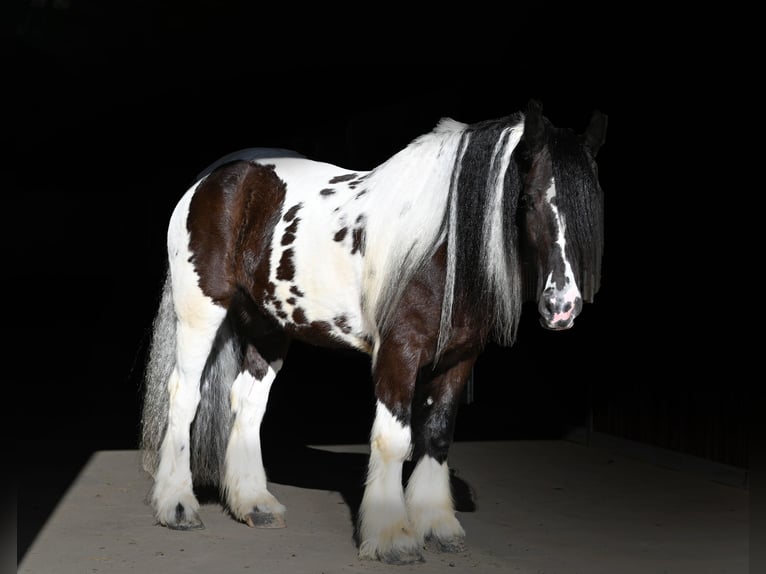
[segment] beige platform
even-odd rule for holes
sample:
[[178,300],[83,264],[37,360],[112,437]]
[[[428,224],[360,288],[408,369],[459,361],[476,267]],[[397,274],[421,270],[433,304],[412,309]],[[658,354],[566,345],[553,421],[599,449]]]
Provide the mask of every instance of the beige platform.
[[748,570],[748,491],[563,440],[455,443],[450,462],[462,484],[472,492],[475,508],[457,514],[467,533],[467,551],[456,555],[425,553],[426,563],[397,567],[358,559],[352,536],[353,495],[331,489],[333,482],[349,485],[342,475],[348,459],[357,465],[367,451],[365,446],[316,447],[303,476],[270,484],[273,493],[288,507],[286,530],[253,530],[230,519],[217,504],[205,503],[200,512],[207,529],[193,532],[179,532],[156,526],[145,500],[151,481],[140,471],[136,451],[101,451],[92,457],[28,551],[17,572],[25,574],[188,573],[220,574],[237,573],[320,573],[433,572],[603,574],[746,574]]

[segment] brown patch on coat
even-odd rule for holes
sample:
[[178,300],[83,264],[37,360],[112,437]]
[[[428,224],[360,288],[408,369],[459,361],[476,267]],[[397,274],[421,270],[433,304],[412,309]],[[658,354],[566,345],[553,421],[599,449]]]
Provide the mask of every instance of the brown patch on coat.
[[355,226],[352,232],[352,246],[351,255],[358,253],[363,256],[365,252],[365,246],[366,238],[365,225],[366,219],[364,215],[360,213],[355,221]]
[[348,322],[348,317],[345,315],[342,315],[335,317],[333,321],[335,326],[342,332],[345,334],[348,334],[352,332],[352,328]]
[[217,303],[227,307],[236,286],[244,287],[250,295],[258,299],[269,290],[268,272],[273,233],[285,197],[286,187],[276,174],[273,167],[242,161],[238,161],[221,167],[209,175],[198,187],[190,203],[186,225],[190,235],[189,246],[192,254],[191,260],[200,278],[199,284],[202,291]]
[[348,230],[346,226],[335,233],[333,237],[334,241],[339,242],[343,241],[343,240],[347,234]]
[[291,244],[295,240],[298,224],[301,220],[300,218],[296,217],[289,226],[285,228],[285,230],[281,239],[281,244],[284,246]]
[[336,176],[329,180],[329,183],[332,184],[340,183],[352,180],[358,177],[358,173],[351,173],[346,175]]
[[293,322],[297,325],[302,325],[307,324],[308,320],[302,308],[297,307],[293,310],[292,317]]
[[359,254],[364,256],[365,246],[365,231],[363,227],[358,227],[353,230],[352,237],[352,249],[351,254],[361,253]]
[[244,358],[244,367],[255,379],[260,381],[263,380],[268,373],[269,369],[269,364],[255,348],[251,345],[247,345]]
[[285,214],[283,218],[285,222],[289,222],[293,220],[296,216],[298,212],[303,206],[303,204],[299,202],[299,203],[291,207]]
[[292,248],[290,248],[283,251],[276,273],[276,278],[285,281],[289,281],[293,279],[295,274],[294,257],[294,252]]

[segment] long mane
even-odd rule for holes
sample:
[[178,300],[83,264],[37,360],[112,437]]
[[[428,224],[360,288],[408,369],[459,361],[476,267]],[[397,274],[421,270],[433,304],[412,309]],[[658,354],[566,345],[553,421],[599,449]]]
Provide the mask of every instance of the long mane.
[[447,268],[436,357],[437,361],[450,337],[455,305],[485,314],[498,340],[510,343],[515,336],[520,310],[520,278],[515,221],[521,180],[513,154],[523,132],[523,114],[518,113],[500,119],[469,125],[446,118],[441,120],[432,132],[421,136],[368,174],[364,180],[375,208],[368,216],[363,276],[366,320],[376,332],[373,356],[375,361],[380,340],[392,327],[395,309],[408,282],[446,240]]

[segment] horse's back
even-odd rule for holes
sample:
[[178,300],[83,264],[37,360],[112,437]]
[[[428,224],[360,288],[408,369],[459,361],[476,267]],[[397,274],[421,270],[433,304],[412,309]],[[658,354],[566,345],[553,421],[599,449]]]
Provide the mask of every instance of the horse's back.
[[305,158],[305,156],[296,151],[282,148],[258,147],[251,147],[238,150],[225,155],[209,165],[196,176],[195,181],[199,181],[220,167],[227,164],[237,161],[252,161],[265,159],[291,157],[292,158]]

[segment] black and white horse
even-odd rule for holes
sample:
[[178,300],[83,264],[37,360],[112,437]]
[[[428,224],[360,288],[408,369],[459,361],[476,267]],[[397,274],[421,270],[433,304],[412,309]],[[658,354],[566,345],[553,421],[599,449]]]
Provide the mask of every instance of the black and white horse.
[[[154,480],[150,499],[159,524],[182,530],[202,528],[195,485],[218,484],[222,500],[235,518],[253,527],[285,527],[285,507],[269,492],[261,452],[260,429],[270,391],[293,339],[321,346],[353,348],[370,355],[377,411],[371,428],[369,465],[358,525],[359,556],[394,563],[420,562],[424,546],[450,552],[464,549],[464,532],[455,515],[447,460],[460,394],[477,358],[487,343],[513,344],[525,293],[534,293],[544,328],[567,329],[599,288],[603,235],[603,199],[594,158],[605,137],[606,116],[596,111],[583,135],[551,124],[535,101],[526,110],[503,118],[467,125],[447,118],[371,171],[354,171],[284,151],[250,150],[206,169],[176,205],[167,234],[168,268],[148,361],[142,425],[143,464]],[[402,468],[408,456],[415,468],[404,486]]]

